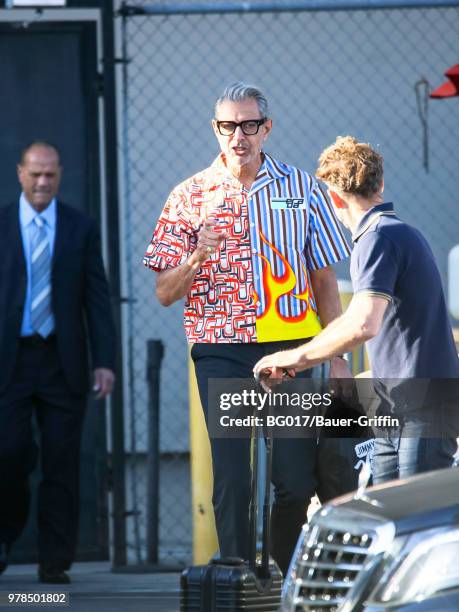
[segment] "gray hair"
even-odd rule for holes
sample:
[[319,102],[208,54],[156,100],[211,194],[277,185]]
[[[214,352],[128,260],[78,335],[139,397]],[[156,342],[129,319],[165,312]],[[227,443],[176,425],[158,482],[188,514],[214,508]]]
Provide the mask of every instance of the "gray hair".
[[218,108],[223,101],[227,100],[233,102],[238,102],[253,98],[257,103],[262,118],[269,118],[269,112],[268,101],[266,97],[259,88],[242,82],[236,82],[227,86],[220,97],[217,100],[215,106],[215,115],[217,115]]

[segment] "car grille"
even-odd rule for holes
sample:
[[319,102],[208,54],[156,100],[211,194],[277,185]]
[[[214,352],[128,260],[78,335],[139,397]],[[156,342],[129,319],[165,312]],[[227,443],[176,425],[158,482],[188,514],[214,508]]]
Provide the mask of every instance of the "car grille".
[[355,532],[317,527],[312,531],[307,544],[297,561],[295,611],[324,612],[332,612],[336,611],[355,582],[369,554],[369,549],[374,537],[371,533],[363,532]]
[[281,610],[288,612],[332,612],[352,610],[362,588],[362,582],[359,578],[364,567],[367,575],[370,567],[374,569],[379,561],[381,552],[386,550],[393,538],[394,533],[392,525],[373,516],[356,512],[328,506],[315,514],[309,526],[304,526],[285,582]]

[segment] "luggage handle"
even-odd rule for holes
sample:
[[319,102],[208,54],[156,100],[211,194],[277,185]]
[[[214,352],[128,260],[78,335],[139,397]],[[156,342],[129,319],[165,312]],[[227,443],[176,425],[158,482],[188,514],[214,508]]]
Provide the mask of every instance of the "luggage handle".
[[214,565],[218,565],[231,566],[238,567],[245,564],[246,563],[243,558],[239,557],[225,557],[221,558],[213,559],[210,560],[210,564]]
[[269,578],[269,556],[270,538],[271,516],[271,506],[270,502],[272,467],[272,436],[269,427],[267,432],[265,431],[264,437],[266,449],[266,473],[263,512],[262,543],[262,553],[260,573],[260,577],[265,578]]
[[[270,428],[264,426],[263,433],[266,451],[266,475],[264,485],[264,493],[262,527],[262,547],[261,566],[257,569],[256,560],[257,530],[258,502],[258,449],[259,445],[258,438],[258,426],[254,425],[252,429],[252,466],[251,489],[251,498],[249,506],[250,518],[250,543],[249,566],[259,577],[264,579],[269,578],[270,574],[269,569],[269,555],[271,519],[270,514],[271,509],[270,498],[270,493],[272,470],[272,434]],[[268,406],[267,414],[269,414],[269,402],[267,402]]]
[[254,424],[252,428],[252,453],[251,462],[252,466],[251,475],[251,495],[249,507],[249,515],[250,519],[249,530],[250,543],[249,554],[249,565],[255,572],[256,568],[257,531],[258,499],[258,437],[257,426]]

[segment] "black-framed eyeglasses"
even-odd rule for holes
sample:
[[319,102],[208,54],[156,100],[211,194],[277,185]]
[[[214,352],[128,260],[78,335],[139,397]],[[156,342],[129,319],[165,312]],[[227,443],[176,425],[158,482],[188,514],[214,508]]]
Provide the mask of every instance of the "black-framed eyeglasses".
[[246,120],[238,123],[230,121],[215,121],[220,134],[226,136],[233,135],[237,128],[240,127],[242,131],[245,135],[254,135],[258,133],[260,126],[266,122],[267,118],[261,118],[263,119]]

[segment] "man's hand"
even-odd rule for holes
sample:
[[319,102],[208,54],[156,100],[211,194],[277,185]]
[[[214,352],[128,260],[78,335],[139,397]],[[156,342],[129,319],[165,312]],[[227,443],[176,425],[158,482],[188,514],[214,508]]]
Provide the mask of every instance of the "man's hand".
[[102,399],[111,394],[114,384],[115,380],[115,376],[113,371],[109,369],[105,368],[98,368],[93,371],[94,377],[93,391],[96,393],[95,399]]
[[338,378],[347,379],[352,378],[353,380],[353,375],[350,370],[347,362],[345,359],[336,356],[331,358],[330,365],[330,369],[329,378]]
[[255,377],[261,381],[264,379],[276,379],[280,382],[287,377],[294,377],[296,373],[296,369],[307,369],[307,360],[302,356],[302,352],[297,348],[289,350],[277,352],[271,355],[266,356],[259,360],[253,369]]
[[184,263],[178,267],[165,269],[157,274],[156,288],[156,292],[159,302],[164,306],[169,306],[175,302],[188,294],[191,288],[196,274],[204,262],[217,250],[224,239],[228,237],[228,233],[221,231],[216,231],[217,220],[213,218],[208,218],[196,234],[198,239],[196,248]]
[[198,240],[196,249],[190,258],[190,261],[193,257],[200,264],[204,263],[219,247],[223,240],[227,238],[228,234],[222,231],[216,231],[216,227],[219,222],[213,218],[209,218],[204,223],[197,234]]
[[354,378],[348,366],[347,361],[339,357],[332,357],[330,364],[330,371],[329,373],[330,385],[333,392],[346,398],[351,397],[354,389]]

